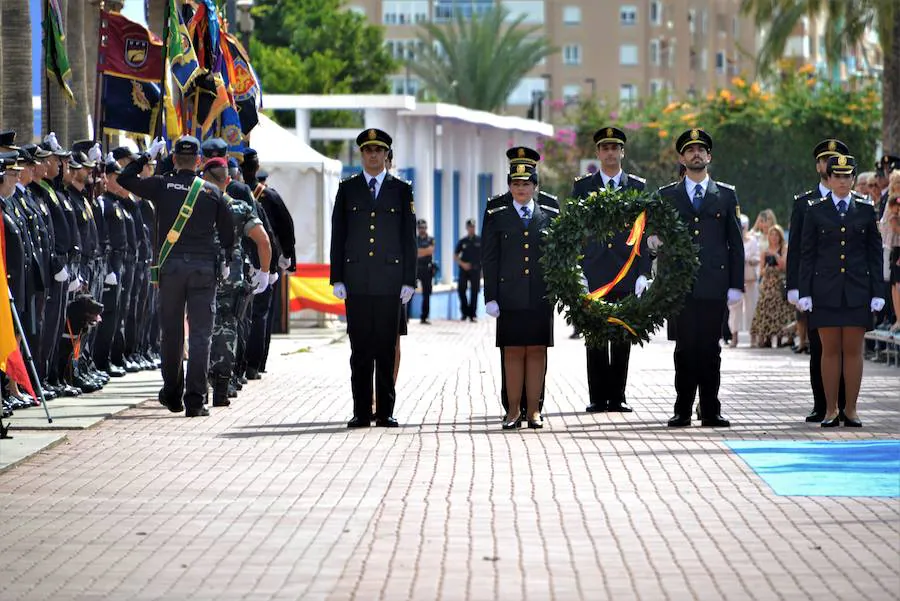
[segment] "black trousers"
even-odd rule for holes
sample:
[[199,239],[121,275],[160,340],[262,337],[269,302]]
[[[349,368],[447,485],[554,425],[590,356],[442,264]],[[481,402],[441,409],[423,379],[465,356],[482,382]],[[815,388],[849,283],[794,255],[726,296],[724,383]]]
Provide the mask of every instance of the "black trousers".
[[[207,382],[211,337],[215,312],[216,277],[213,259],[170,257],[161,269],[159,287],[159,319],[161,327],[161,368],[163,379],[162,399],[173,404],[182,397],[186,408],[199,409],[203,405],[207,395]],[[189,331],[187,374],[183,374],[184,326],[185,312],[187,316]]]
[[[823,349],[819,333],[817,329],[812,329],[808,331],[808,336],[810,355],[810,379],[814,402],[813,411],[824,415],[826,411],[826,399],[822,377],[821,362]],[[846,405],[845,384],[843,375],[841,375],[839,387],[839,397],[838,402],[839,410],[843,411]]]
[[109,368],[110,358],[115,336],[118,329],[120,313],[119,309],[121,281],[118,285],[112,285],[104,284],[102,297],[103,311],[101,315],[101,322],[97,330],[93,348],[93,359],[98,369],[105,370]]
[[481,277],[481,272],[480,268],[474,268],[467,271],[460,269],[458,280],[458,294],[460,302],[461,317],[475,318],[477,310],[477,300],[480,289]]
[[676,319],[676,347],[674,355],[676,399],[673,413],[685,417],[690,416],[698,389],[700,406],[703,416],[718,416],[722,409],[717,395],[720,385],[721,349],[719,342],[721,334],[723,315],[727,310],[726,300],[703,300],[688,298],[682,310]]
[[246,367],[259,370],[262,366],[266,345],[266,339],[271,311],[273,290],[271,286],[261,293],[253,296],[251,312],[251,323],[246,344],[245,355]]
[[604,344],[602,348],[596,348],[586,347],[587,361],[587,377],[590,403],[603,406],[618,405],[625,403],[625,393],[630,354],[632,344],[622,342],[612,342]]
[[346,300],[346,312],[351,349],[351,384],[355,417],[364,421],[371,419],[371,405],[373,397],[373,374],[374,378],[374,397],[376,401],[376,418],[392,417],[395,400],[395,391],[393,379],[394,363],[400,312],[400,295],[350,295]]
[[40,349],[41,353],[38,362],[38,372],[46,380],[55,383],[58,379],[58,371],[54,361],[64,326],[65,303],[67,282],[61,282],[51,281],[49,293],[44,313],[44,324]]
[[124,366],[126,360],[131,354],[126,347],[125,330],[127,318],[133,307],[133,289],[135,272],[133,263],[126,262],[121,271],[119,286],[119,305],[116,330],[113,342],[110,361],[120,366]]
[[432,293],[433,283],[433,276],[430,264],[426,267],[418,267],[416,276],[420,283],[422,290],[422,295],[421,320],[427,320],[430,315],[430,297]]
[[259,365],[259,371],[265,371],[267,362],[274,325],[280,316],[276,314],[276,308],[280,304],[276,302],[279,296],[282,292],[282,288],[285,279],[281,276],[271,288],[269,307],[267,317],[263,349]]

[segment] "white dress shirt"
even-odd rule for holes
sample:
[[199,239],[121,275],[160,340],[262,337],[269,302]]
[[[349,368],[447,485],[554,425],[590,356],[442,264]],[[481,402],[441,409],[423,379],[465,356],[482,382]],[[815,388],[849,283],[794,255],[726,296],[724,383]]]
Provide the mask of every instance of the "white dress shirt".
[[376,181],[375,186],[375,198],[379,195],[381,187],[386,176],[387,172],[384,168],[379,174],[375,175],[370,174],[364,170],[363,175],[367,187],[369,187],[370,180],[374,177]]
[[613,189],[619,188],[622,184],[623,175],[624,175],[623,171],[620,169],[618,173],[614,177],[609,177],[601,171],[600,174],[602,179],[603,187],[608,189],[609,185],[609,181],[612,180],[613,182]]

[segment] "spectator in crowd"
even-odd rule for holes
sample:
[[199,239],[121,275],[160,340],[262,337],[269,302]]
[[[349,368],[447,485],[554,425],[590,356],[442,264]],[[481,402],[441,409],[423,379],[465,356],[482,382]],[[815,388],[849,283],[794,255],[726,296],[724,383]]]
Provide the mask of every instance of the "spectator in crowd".
[[[753,227],[750,232],[757,240],[759,257],[762,258],[766,253],[768,246],[768,231],[773,225],[777,225],[777,220],[774,213],[771,209],[765,209],[759,212]],[[751,338],[750,343],[751,347],[757,347],[757,341],[751,330]],[[759,294],[758,286],[755,290],[755,301],[758,302]],[[755,312],[750,314],[751,318],[755,316]]]
[[890,177],[886,208],[881,221],[881,230],[884,243],[884,247],[888,254],[889,279],[891,296],[894,312],[894,322],[890,327],[891,332],[900,332],[900,171],[894,171]]
[[782,346],[783,329],[793,320],[794,310],[784,297],[784,292],[787,246],[782,228],[775,223],[768,230],[767,248],[763,255],[763,272],[760,286],[758,303],[751,327],[751,333],[755,338],[759,347],[769,349],[772,345],[772,337],[776,338],[778,347]]
[[872,198],[870,186],[875,183],[875,171],[870,171],[861,173],[858,175],[854,189],[858,193],[864,196],[869,196],[870,199],[877,201],[877,199]]
[[728,327],[732,336],[729,345],[735,348],[738,344],[738,332],[749,330],[755,311],[758,295],[758,268],[760,261],[759,247],[757,238],[749,230],[749,217],[741,213],[740,217],[744,246],[744,272],[745,294],[741,301],[729,306],[729,314]]

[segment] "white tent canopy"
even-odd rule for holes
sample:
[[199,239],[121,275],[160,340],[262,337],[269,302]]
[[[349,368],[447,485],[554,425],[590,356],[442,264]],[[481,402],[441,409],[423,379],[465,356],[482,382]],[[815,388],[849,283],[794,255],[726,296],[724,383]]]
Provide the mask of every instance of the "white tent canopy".
[[335,196],[341,175],[342,163],[321,154],[294,135],[261,113],[259,123],[250,134],[250,147],[257,151],[261,168],[270,173],[266,184],[279,192],[293,218],[296,243],[296,257],[298,263],[327,263],[330,243],[330,219]]

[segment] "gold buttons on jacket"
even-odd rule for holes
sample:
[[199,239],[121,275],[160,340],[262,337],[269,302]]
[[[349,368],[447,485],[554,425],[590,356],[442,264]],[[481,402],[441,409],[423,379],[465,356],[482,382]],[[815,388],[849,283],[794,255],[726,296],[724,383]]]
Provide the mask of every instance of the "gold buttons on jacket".
[[530,271],[530,270],[526,268],[524,271],[524,273],[525,275],[529,275]]
[[700,217],[694,217],[694,222],[697,223],[700,221],[699,218]]
[[699,235],[700,231],[695,229],[694,232],[694,236]]
[[524,249],[529,249],[529,244],[527,243],[526,242],[523,246]]
[[843,260],[845,259],[845,255],[841,254],[843,255],[840,255],[840,259]]
[[370,225],[370,230],[373,231],[375,230],[375,225],[373,224],[374,225]]
[[842,267],[840,270],[841,273],[845,273],[846,269],[845,271],[845,268]]
[[842,226],[840,231],[842,232],[842,233],[846,231],[846,227]]
[[529,236],[529,232],[527,231],[525,231],[523,232],[525,237],[528,237]]
[[524,260],[526,263],[530,261],[530,257],[526,256],[525,255]]
[[609,249],[613,248],[613,244],[612,243],[608,243],[608,247]]
[[846,244],[846,242],[842,240],[840,244],[842,245],[840,246],[845,246]]
[[375,242],[375,239],[374,238],[370,238],[369,240],[370,244]]
[[720,269],[724,270],[725,269],[725,265],[723,264],[724,265],[720,265]]
[[375,251],[371,251],[368,253],[369,257],[373,257],[375,253],[373,252]]
[[375,211],[373,211],[370,213],[370,217],[372,218],[375,218],[376,214]]

